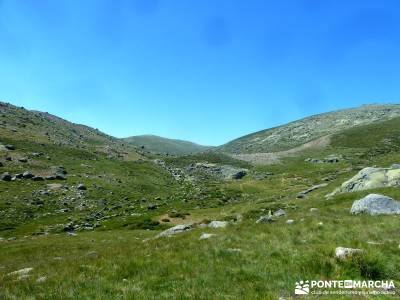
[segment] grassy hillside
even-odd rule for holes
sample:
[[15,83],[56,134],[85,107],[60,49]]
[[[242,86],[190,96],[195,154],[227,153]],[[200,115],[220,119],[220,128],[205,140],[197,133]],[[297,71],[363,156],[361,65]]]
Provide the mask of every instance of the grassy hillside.
[[44,112],[32,111],[6,103],[0,101],[0,137],[4,139],[10,138],[12,140],[24,142],[30,141],[39,144],[79,149],[95,152],[103,153],[111,157],[115,157],[131,159],[139,159],[140,155],[134,147],[118,139],[103,133],[96,129],[83,125],[72,123],[53,115]]
[[[43,175],[53,166],[64,166],[68,172],[66,180],[39,181],[21,180],[0,183],[0,243],[0,299],[277,299],[281,297],[293,300],[295,282],[301,280],[333,280],[338,279],[395,280],[396,288],[400,286],[400,265],[398,232],[399,216],[380,216],[350,215],[349,210],[354,200],[373,192],[380,193],[400,200],[400,190],[394,187],[338,195],[327,201],[324,196],[359,171],[360,166],[386,166],[400,162],[400,153],[396,147],[386,152],[386,139],[395,139],[400,128],[398,118],[388,121],[355,127],[332,136],[331,145],[321,150],[307,150],[273,165],[252,167],[248,164],[217,153],[204,153],[177,157],[159,156],[166,164],[175,168],[182,168],[195,162],[208,162],[247,168],[250,173],[241,180],[219,181],[215,180],[195,182],[175,180],[168,171],[150,158],[129,161],[93,150],[90,145],[82,148],[38,142],[33,139],[16,137],[6,131],[1,132],[0,139],[1,145],[14,144],[15,150],[1,149],[1,172],[19,173],[27,170]],[[225,228],[198,227],[169,238],[155,238],[159,232],[176,224],[206,224],[214,220],[232,222]],[[335,259],[334,251],[338,246],[364,249],[363,255],[344,260]],[[269,224],[256,224],[258,217],[284,208],[286,215]],[[337,163],[311,163],[304,160],[308,157],[323,158],[329,155],[340,155],[344,158]],[[18,279],[9,273],[24,268],[33,268],[28,277]],[[328,184],[298,199],[298,193],[321,182]],[[328,295],[323,299],[351,299],[347,296]],[[207,240],[199,240],[202,233],[216,234]],[[376,299],[393,299],[396,297],[372,296]],[[21,163],[17,158],[26,156],[29,161]],[[84,184],[87,190],[78,190],[78,184]],[[60,184],[57,190],[48,184]],[[306,299],[320,299],[309,295]],[[37,157],[31,153],[44,153]],[[361,295],[358,299],[369,299]]]
[[124,139],[125,141],[142,149],[148,151],[156,153],[171,154],[175,155],[192,154],[205,151],[213,147],[199,145],[188,141],[179,140],[175,139],[170,139],[152,135],[143,135],[141,136],[137,136],[129,137]]
[[218,150],[235,154],[272,152],[288,150],[306,143],[321,137],[337,133],[355,126],[364,125],[379,122],[400,116],[400,105],[394,104],[392,105],[367,105],[356,108],[331,112],[312,116],[277,127],[264,130],[241,137],[217,148]]

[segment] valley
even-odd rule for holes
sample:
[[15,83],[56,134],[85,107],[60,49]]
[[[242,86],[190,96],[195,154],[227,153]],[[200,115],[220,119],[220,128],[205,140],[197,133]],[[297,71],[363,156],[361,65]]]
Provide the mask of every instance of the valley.
[[[400,243],[399,230],[400,212],[394,208],[393,213],[369,214],[368,206],[356,214],[352,208],[354,202],[372,194],[382,195],[400,201],[400,173],[396,164],[400,163],[400,105],[373,105],[314,116],[243,137],[218,147],[177,152],[163,151],[163,143],[157,139],[157,151],[110,136],[90,127],[74,124],[47,113],[31,111],[5,103],[0,103],[0,299],[294,299],[295,283],[302,280],[358,279],[363,280],[394,280],[396,288],[378,299],[392,299],[391,292],[399,293],[400,279]],[[339,247],[362,250],[353,255],[337,255]],[[334,295],[326,299],[350,299],[345,295]]]

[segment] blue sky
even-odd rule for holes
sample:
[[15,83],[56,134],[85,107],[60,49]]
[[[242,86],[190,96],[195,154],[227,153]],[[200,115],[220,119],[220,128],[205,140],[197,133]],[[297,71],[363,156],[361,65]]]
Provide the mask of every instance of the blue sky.
[[185,139],[208,145],[218,145],[240,136],[316,113],[369,103],[400,103],[400,2],[386,0],[364,1],[340,0],[333,1],[313,0],[271,1],[263,0],[67,0],[0,0],[0,99],[20,106],[52,113],[74,122],[86,124],[118,137],[150,133],[167,137]]

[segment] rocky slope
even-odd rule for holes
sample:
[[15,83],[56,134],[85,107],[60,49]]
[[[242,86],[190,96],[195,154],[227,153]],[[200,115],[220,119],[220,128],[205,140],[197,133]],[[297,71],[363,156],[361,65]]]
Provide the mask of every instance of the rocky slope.
[[[29,299],[33,297],[69,299],[108,299],[116,295],[127,299],[192,298],[213,299],[218,295],[223,299],[293,299],[296,282],[305,278],[342,280],[344,275],[361,280],[394,279],[397,290],[384,291],[397,293],[400,285],[400,264],[398,230],[398,215],[400,194],[397,165],[400,161],[400,118],[354,127],[331,136],[329,147],[291,153],[293,157],[281,159],[283,163],[265,166],[255,166],[214,151],[182,156],[145,154],[144,159],[131,161],[111,157],[97,148],[107,146],[125,151],[124,142],[98,134],[92,129],[47,116],[9,106],[0,116],[5,123],[0,126],[0,293],[0,299]],[[374,167],[366,178],[359,178],[327,201],[324,197],[363,170]],[[79,138],[74,129],[84,136]]]
[[333,134],[353,127],[391,119],[400,116],[400,104],[394,104],[392,105],[365,105],[357,108],[335,111],[312,116],[277,127],[260,131],[234,140],[217,148],[218,150],[234,154],[243,154],[266,153],[284,151],[303,145],[319,138]]
[[0,135],[3,140],[10,138],[21,141],[31,141],[45,145],[52,145],[99,152],[107,154],[109,157],[133,159],[137,159],[141,156],[136,148],[121,140],[108,135],[96,129],[83,125],[71,123],[63,119],[45,112],[33,111],[28,110],[22,107],[17,107],[8,103],[0,102]]
[[129,143],[136,146],[141,148],[142,150],[157,153],[177,155],[192,154],[202,152],[212,148],[213,147],[199,145],[188,141],[174,139],[170,139],[153,135],[143,135],[139,136],[134,136],[123,139]]

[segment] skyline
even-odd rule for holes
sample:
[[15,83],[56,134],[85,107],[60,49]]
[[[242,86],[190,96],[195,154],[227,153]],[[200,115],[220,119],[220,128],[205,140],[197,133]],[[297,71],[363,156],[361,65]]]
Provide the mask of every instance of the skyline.
[[232,1],[173,2],[151,0],[141,1],[120,1],[116,4],[109,0],[87,1],[60,1],[0,0],[0,100],[35,110],[46,111],[70,121],[90,126],[117,137],[150,134],[215,146],[247,134],[279,125],[314,114],[372,103],[399,103],[398,79],[400,40],[400,5],[395,1],[338,1],[331,3],[312,1],[283,1],[278,3],[262,1]]

